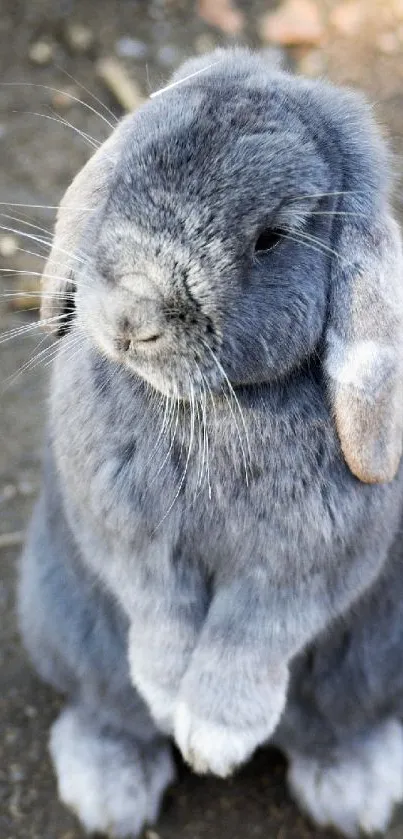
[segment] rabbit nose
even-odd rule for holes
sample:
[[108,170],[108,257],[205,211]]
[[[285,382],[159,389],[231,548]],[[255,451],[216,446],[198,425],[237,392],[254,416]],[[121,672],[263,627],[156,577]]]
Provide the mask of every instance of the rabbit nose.
[[118,349],[124,352],[126,352],[137,347],[156,345],[163,335],[165,330],[162,314],[154,307],[139,305],[136,309],[136,313],[131,316],[124,316],[119,323],[119,335],[116,341]]

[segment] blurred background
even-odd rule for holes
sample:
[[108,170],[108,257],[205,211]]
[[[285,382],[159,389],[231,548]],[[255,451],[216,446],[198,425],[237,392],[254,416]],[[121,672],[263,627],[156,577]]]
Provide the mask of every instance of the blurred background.
[[[0,623],[0,839],[83,839],[74,817],[58,805],[54,780],[47,753],[47,730],[59,707],[59,698],[39,682],[30,669],[20,645],[14,619],[14,590],[17,559],[27,522],[40,482],[40,463],[48,377],[55,345],[36,328],[39,279],[54,222],[55,208],[69,182],[100,141],[107,137],[114,121],[168,82],[171,72],[187,57],[206,52],[218,45],[244,44],[271,52],[287,69],[313,77],[325,77],[363,89],[373,101],[376,115],[389,137],[394,157],[397,214],[402,210],[401,180],[403,140],[403,0],[251,0],[62,0],[0,0]],[[228,782],[194,777],[179,763],[180,783],[169,793],[160,823],[148,833],[148,839],[241,839],[258,836],[267,839],[330,839],[331,833],[315,831],[289,801],[284,782],[285,765],[280,755],[264,749],[236,778]],[[398,814],[388,838],[403,839],[403,817]]]

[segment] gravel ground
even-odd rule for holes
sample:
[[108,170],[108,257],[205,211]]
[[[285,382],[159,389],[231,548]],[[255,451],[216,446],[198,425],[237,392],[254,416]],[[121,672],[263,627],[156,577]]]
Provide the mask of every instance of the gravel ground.
[[[77,86],[80,81],[119,116],[119,106],[95,76],[94,64],[97,57],[117,53],[144,93],[161,86],[183,57],[227,41],[221,33],[208,27],[195,14],[194,4],[183,0],[161,2],[141,0],[83,0],[77,3],[61,0],[30,2],[0,0],[0,211],[19,218],[18,222],[1,215],[3,226],[22,228],[22,219],[50,228],[54,219],[51,210],[6,206],[5,202],[55,205],[69,180],[89,155],[84,139],[67,126],[52,121],[55,114],[100,140],[107,135],[107,126],[94,113],[77,104],[66,110],[66,99],[31,83],[67,89],[93,106],[95,101]],[[14,620],[14,587],[19,545],[4,547],[4,534],[12,534],[16,543],[24,530],[39,486],[42,432],[49,368],[46,356],[30,361],[45,346],[35,329],[0,348],[0,839],[80,839],[83,835],[74,818],[57,801],[54,779],[47,752],[47,731],[58,710],[61,700],[34,677],[21,648]],[[289,800],[284,783],[285,765],[279,754],[263,749],[237,777],[229,782],[193,777],[178,760],[180,781],[169,794],[157,831],[161,839],[216,839],[239,839],[263,836],[269,839],[325,839],[333,834],[313,830]],[[332,78],[363,87],[376,103],[377,113],[389,131],[396,156],[396,179],[401,169],[400,156],[403,143],[403,58],[392,17],[392,36],[379,40],[379,18],[375,15],[353,32],[346,27],[328,29],[313,47],[290,49],[285,58],[310,73],[328,73]],[[14,245],[34,252],[36,245],[18,235],[17,242],[0,237],[0,268],[38,271],[42,261],[22,251],[11,252]],[[246,29],[241,41],[259,46],[259,15],[277,4],[245,1]],[[0,331],[34,323],[36,312],[12,311],[0,302]],[[81,53],[71,33],[71,22],[83,24],[91,30]],[[1,273],[3,290],[22,287],[23,274],[8,277]],[[403,817],[398,814],[388,839],[403,839]],[[326,12],[336,4],[330,2],[319,4]],[[380,0],[374,0],[366,5],[374,10]],[[382,0],[382,9],[389,8],[389,0]],[[38,55],[49,62],[38,64]],[[75,83],[62,70],[75,77]]]

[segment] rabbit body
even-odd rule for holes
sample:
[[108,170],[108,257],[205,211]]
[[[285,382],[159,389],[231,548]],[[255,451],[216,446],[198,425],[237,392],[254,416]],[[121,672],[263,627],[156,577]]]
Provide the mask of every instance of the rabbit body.
[[[67,262],[66,285],[76,308],[53,368],[44,486],[24,553],[20,589],[21,624],[30,653],[41,675],[72,698],[51,732],[51,748],[63,800],[75,808],[88,829],[111,829],[116,836],[133,835],[157,814],[163,790],[174,774],[165,735],[171,735],[194,770],[227,776],[261,744],[272,740],[290,755],[290,788],[318,823],[333,824],[348,833],[385,829],[395,802],[403,796],[402,680],[400,674],[402,630],[399,531],[402,504],[401,433],[402,298],[400,238],[388,210],[386,157],[365,107],[347,94],[267,70],[262,60],[237,50],[184,66],[183,76],[204,69],[123,122],[97,170],[97,188],[80,184],[95,213],[62,237],[56,228],[56,260]],[[90,802],[83,797],[81,776],[93,778]],[[389,754],[386,778],[381,760]]]

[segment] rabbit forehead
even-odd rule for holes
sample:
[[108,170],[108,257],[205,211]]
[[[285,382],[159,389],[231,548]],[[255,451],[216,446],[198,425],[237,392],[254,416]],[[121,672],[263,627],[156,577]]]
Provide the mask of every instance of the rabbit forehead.
[[111,183],[109,210],[116,210],[132,220],[151,221],[153,217],[161,226],[162,210],[166,211],[165,223],[169,223],[169,216],[185,215],[207,207],[220,218],[247,216],[254,222],[254,216],[274,208],[281,201],[301,194],[324,190],[330,181],[328,164],[294,111],[290,111],[288,120],[284,118],[285,99],[267,95],[256,99],[248,95],[215,99],[196,91],[188,110],[184,108],[183,97],[178,94],[159,106],[146,109],[140,120],[134,121]]
[[172,176],[173,168],[182,170],[190,169],[193,173],[195,161],[203,170],[212,163],[224,165],[233,156],[242,157],[242,163],[247,165],[252,152],[251,168],[259,157],[262,162],[274,154],[292,155],[297,159],[304,150],[313,155],[317,150],[317,143],[314,139],[315,129],[302,118],[300,103],[291,98],[280,85],[268,83],[265,89],[228,85],[222,88],[215,85],[181,90],[161,96],[161,100],[149,103],[142,111],[141,119],[133,119],[132,134],[128,136],[120,158],[122,163],[126,159],[145,173],[150,174],[150,165],[166,169]]

